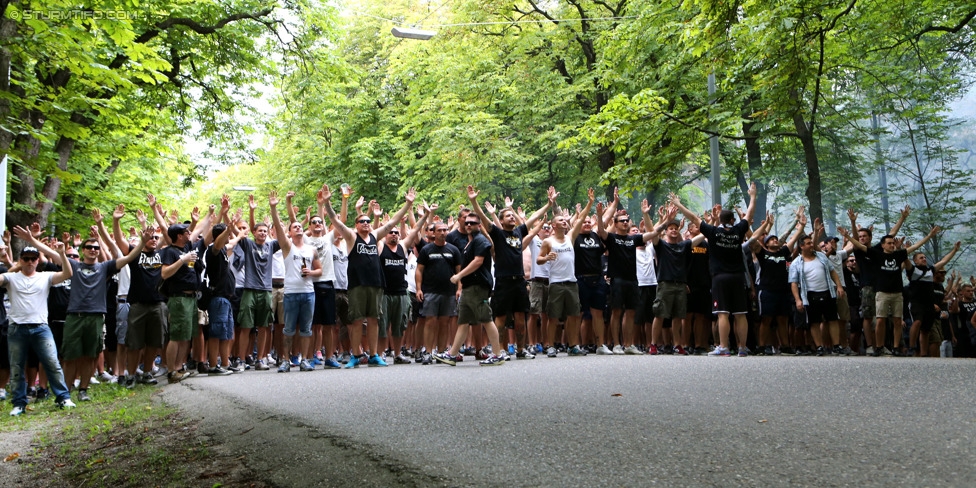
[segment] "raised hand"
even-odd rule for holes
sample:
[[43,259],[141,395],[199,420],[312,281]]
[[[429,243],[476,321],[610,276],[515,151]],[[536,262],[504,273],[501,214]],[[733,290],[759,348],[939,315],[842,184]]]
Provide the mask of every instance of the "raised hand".
[[251,210],[255,210],[257,208],[257,204],[254,198],[253,194],[249,194],[248,197],[248,205]]
[[103,222],[103,217],[99,209],[97,208],[93,208],[91,214],[94,221],[98,224]]
[[413,204],[416,198],[416,193],[415,188],[411,187],[411,189],[410,187],[406,193],[405,198],[405,199],[407,203]]
[[470,200],[474,200],[479,196],[479,192],[477,191],[473,185],[468,185],[467,188],[467,195],[469,199]]
[[493,214],[496,212],[496,208],[490,201],[486,200],[484,203],[485,208],[488,212]]
[[280,200],[277,191],[273,190],[269,193],[269,206],[272,207],[276,207],[280,202]]

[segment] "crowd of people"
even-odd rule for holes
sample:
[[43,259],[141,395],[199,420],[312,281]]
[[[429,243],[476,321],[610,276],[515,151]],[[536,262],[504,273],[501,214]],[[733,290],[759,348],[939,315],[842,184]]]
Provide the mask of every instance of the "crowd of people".
[[5,294],[0,351],[0,400],[12,397],[11,415],[23,415],[30,397],[41,400],[51,395],[62,409],[89,400],[89,386],[111,381],[132,389],[138,384],[178,383],[193,375],[227,375],[247,370],[287,372],[417,363],[454,365],[472,355],[485,367],[543,355],[765,355],[976,356],[974,283],[945,270],[961,246],[958,242],[935,263],[919,249],[941,230],[937,227],[916,243],[897,236],[911,210],[906,207],[890,234],[873,243],[873,226],[859,226],[855,210],[849,210],[850,228],[837,227],[839,237],[826,235],[819,219],[810,224],[801,206],[783,236],[775,235],[773,214],[754,226],[756,187],[751,186],[745,212],[715,207],[701,215],[688,210],[674,193],[655,212],[645,199],[640,215],[630,216],[617,199],[598,204],[591,188],[584,203],[560,206],[556,189],[548,188],[546,204],[529,215],[507,198],[502,209],[480,200],[477,189],[467,187],[468,205],[442,216],[436,204],[417,203],[413,188],[393,214],[359,196],[351,225],[346,224],[353,190],[342,184],[338,211],[331,188],[324,184],[302,216],[292,193],[271,192],[263,206],[251,195],[246,210],[232,211],[226,194],[203,215],[195,207],[185,222],[148,195],[148,212],[135,211],[139,226],[122,229],[127,210],[121,204],[111,212],[111,230],[97,208],[88,235],[46,236],[38,224],[11,229],[24,246],[13,261],[9,231],[0,250],[0,293]]

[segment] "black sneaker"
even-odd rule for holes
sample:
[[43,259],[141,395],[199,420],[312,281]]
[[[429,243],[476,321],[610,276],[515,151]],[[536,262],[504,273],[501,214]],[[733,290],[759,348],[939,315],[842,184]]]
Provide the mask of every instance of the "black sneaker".
[[46,398],[49,394],[49,389],[47,388],[42,387],[38,387],[36,391],[36,401],[40,401]]
[[129,375],[125,377],[125,388],[129,389],[133,389],[135,387],[136,381],[136,376],[134,375]]
[[843,349],[840,345],[835,345],[832,349],[832,353],[835,355],[845,355],[845,353]]
[[153,385],[157,385],[158,381],[153,377],[151,373],[145,373],[137,378],[137,382],[141,384]]
[[225,369],[220,366],[215,366],[217,367],[212,368],[208,371],[208,375],[214,376],[215,375],[219,376],[230,375],[234,373],[227,369]]
[[817,356],[824,356],[826,353],[825,348],[822,346],[818,346],[816,353]]
[[77,395],[78,400],[84,402],[91,401],[91,399],[89,395],[88,394],[87,389],[79,389]]
[[198,362],[197,365],[197,373],[202,375],[207,374],[208,374],[210,369],[209,364],[209,363],[204,361],[202,362]]

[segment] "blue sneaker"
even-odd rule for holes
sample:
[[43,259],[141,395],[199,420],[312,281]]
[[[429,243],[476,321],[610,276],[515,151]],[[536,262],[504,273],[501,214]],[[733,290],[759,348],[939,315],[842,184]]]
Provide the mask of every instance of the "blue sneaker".
[[291,356],[290,357],[290,362],[292,367],[298,367],[300,364],[299,356],[293,355]]
[[516,354],[516,350],[514,345],[513,344],[509,344],[508,347],[508,354],[512,355]]
[[324,360],[323,364],[325,369],[339,369],[343,366],[339,363],[333,358],[329,358],[325,360]]
[[384,367],[388,366],[388,365],[381,356],[377,355],[373,355],[373,356],[369,358],[367,363],[369,367]]
[[719,345],[720,346],[716,346],[714,350],[708,353],[708,356],[716,357],[715,356],[727,357],[731,355],[730,351],[726,348]]
[[291,367],[291,363],[288,361],[283,361],[279,367],[277,368],[278,373],[286,373],[290,371]]
[[359,360],[357,356],[353,355],[351,355],[348,361],[344,367],[346,369],[350,369],[358,367],[359,363]]
[[313,367],[316,366],[322,365],[323,363],[324,362],[320,359],[316,357],[311,360],[310,363]]

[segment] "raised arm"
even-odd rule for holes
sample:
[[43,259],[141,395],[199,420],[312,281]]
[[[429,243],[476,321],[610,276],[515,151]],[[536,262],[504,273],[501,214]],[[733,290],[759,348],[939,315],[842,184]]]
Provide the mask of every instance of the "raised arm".
[[745,219],[751,224],[753,220],[756,208],[757,194],[757,187],[755,182],[752,182],[748,191],[748,195],[750,196],[750,200],[749,205],[745,213]]
[[957,241],[954,245],[950,252],[934,265],[934,269],[939,269],[943,267],[948,264],[959,250],[961,246],[961,242]]
[[547,203],[544,205],[525,220],[524,224],[528,227],[532,227],[535,222],[541,218],[555,205],[555,201],[559,194],[552,185],[547,189]]
[[[890,236],[896,236],[907,219],[910,214],[911,210],[910,206],[906,205],[903,210],[900,211],[899,219],[896,223],[892,228],[890,232]],[[908,252],[913,252],[912,250]]]
[[866,252],[868,247],[858,241],[856,238],[852,238],[850,234],[847,229],[838,226],[837,231],[843,236],[850,242],[853,247],[853,249],[862,252]]
[[14,226],[13,231],[14,235],[36,248],[55,264],[62,265],[68,261],[61,261],[63,252],[60,253],[54,249],[46,245],[38,239],[28,230],[20,226]]
[[602,202],[597,203],[596,213],[598,217],[597,220],[597,232],[601,239],[606,239],[608,235],[605,222],[601,215],[603,214],[603,206]]
[[927,242],[942,230],[939,226],[934,226],[929,233],[917,242],[906,248],[909,255],[910,255],[919,249]]
[[694,224],[700,227],[702,221],[700,217],[696,214],[691,211],[681,204],[680,199],[674,192],[669,195],[669,201],[678,211],[682,213],[689,222]]
[[415,199],[416,193],[414,188],[410,188],[407,192],[405,198],[405,202],[399,210],[385,224],[374,230],[374,234],[378,240],[386,236],[392,228],[394,228],[404,217],[411,209]]
[[473,212],[479,217],[486,232],[488,232],[494,224],[492,222],[484,212],[480,205],[478,204],[477,199],[479,192],[475,189],[473,185],[468,185],[467,189],[467,193]]
[[424,213],[421,219],[414,224],[406,235],[403,241],[404,247],[407,248],[413,247],[419,239],[422,230],[433,217],[434,213],[439,206],[436,204],[427,205],[425,202],[424,209]]
[[[335,230],[347,243],[351,243],[355,241],[355,237],[353,233],[346,225],[343,219],[338,217],[331,205],[331,198],[332,194],[328,185],[323,185],[322,190],[323,202],[324,208],[329,218],[332,222]],[[347,200],[343,200],[343,205],[345,206]]]
[[588,200],[586,204],[578,214],[574,222],[570,232],[570,240],[574,242],[580,233],[585,219],[589,214],[595,199],[595,192],[593,188],[588,188],[587,194]]
[[146,242],[152,238],[154,231],[151,227],[144,230],[137,245],[132,247],[132,249],[125,255],[116,260],[116,269],[122,270],[121,269],[137,259],[138,256],[142,251]]
[[62,263],[66,263],[59,272],[55,273],[52,279],[52,284],[58,284],[67,280],[73,276],[73,267],[69,263],[68,259],[65,254],[65,244],[60,242],[55,242],[54,246],[58,253]]
[[280,202],[277,191],[271,191],[269,195],[269,204],[272,221],[276,234],[278,243],[282,250],[284,256],[288,256],[290,253],[291,243],[288,238],[277,211],[277,206]]

